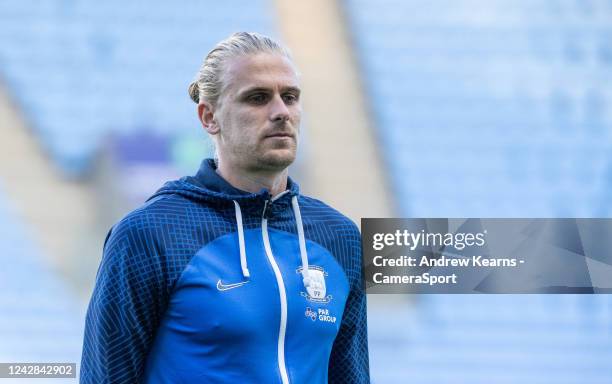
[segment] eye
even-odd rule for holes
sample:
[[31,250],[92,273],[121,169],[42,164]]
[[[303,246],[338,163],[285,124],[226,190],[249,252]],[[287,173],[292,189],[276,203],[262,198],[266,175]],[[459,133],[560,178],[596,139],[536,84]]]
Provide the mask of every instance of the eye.
[[257,93],[250,95],[247,99],[249,103],[256,105],[261,105],[266,103],[268,98],[268,96],[264,93]]
[[283,95],[283,99],[285,103],[289,105],[298,102],[299,98],[299,96],[295,94],[291,93],[288,93]]

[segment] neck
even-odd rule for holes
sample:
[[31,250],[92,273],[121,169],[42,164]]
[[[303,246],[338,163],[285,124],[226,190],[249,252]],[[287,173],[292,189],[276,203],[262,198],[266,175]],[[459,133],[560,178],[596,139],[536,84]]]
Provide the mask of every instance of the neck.
[[280,171],[262,171],[264,170],[254,171],[233,166],[220,160],[216,172],[230,184],[234,187],[241,190],[253,193],[257,193],[262,189],[266,189],[273,197],[285,191],[287,187],[287,178],[288,172],[287,168]]

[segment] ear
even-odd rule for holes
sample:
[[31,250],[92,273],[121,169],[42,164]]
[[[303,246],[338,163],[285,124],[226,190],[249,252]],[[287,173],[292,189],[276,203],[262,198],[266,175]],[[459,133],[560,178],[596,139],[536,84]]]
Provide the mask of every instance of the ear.
[[203,101],[198,104],[198,116],[201,122],[203,127],[209,134],[214,135],[219,132],[219,127],[215,118],[214,115],[215,112],[213,106],[209,102]]

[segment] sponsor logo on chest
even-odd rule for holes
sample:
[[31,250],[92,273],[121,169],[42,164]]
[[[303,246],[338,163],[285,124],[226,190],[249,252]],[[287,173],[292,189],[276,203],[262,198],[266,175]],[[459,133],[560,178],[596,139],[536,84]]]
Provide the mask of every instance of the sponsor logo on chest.
[[306,318],[310,318],[313,322],[318,320],[322,322],[335,323],[336,321],[336,317],[331,315],[328,309],[320,308],[315,312],[309,307],[307,307],[305,313]]

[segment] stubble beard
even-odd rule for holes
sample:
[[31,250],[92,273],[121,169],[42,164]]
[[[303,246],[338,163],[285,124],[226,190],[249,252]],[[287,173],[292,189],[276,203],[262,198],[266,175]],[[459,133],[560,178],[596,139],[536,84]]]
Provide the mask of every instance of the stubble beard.
[[[271,172],[281,172],[291,165],[295,161],[298,145],[297,132],[290,126],[278,127],[278,131],[293,132],[296,136],[290,139],[284,139],[280,142],[275,142],[274,139],[264,139],[258,143],[257,147],[249,154],[254,157],[252,164],[259,169]],[[285,122],[284,124],[289,124]]]
[[297,149],[297,143],[293,140],[292,143],[284,148],[262,149],[251,154],[254,156],[252,164],[257,168],[263,170],[275,172],[279,172],[284,170],[288,167],[295,161]]
[[298,144],[297,130],[284,128],[276,131],[287,131],[294,132],[294,137],[290,139],[285,139],[280,142],[275,142],[275,139],[265,138],[260,138],[250,141],[243,141],[235,138],[229,141],[224,151],[228,160],[240,168],[254,172],[278,173],[283,171],[295,161],[297,152]]

